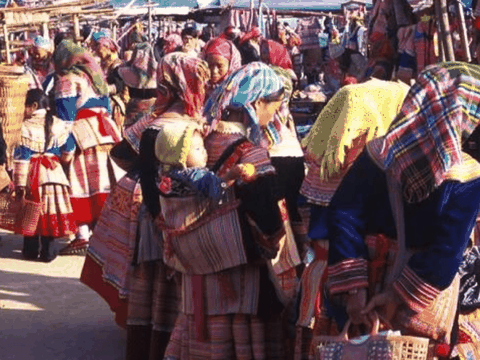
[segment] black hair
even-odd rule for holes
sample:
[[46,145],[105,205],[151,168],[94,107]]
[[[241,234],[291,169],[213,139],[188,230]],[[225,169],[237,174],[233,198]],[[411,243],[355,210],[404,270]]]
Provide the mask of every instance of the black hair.
[[59,32],[61,33],[57,33],[54,38],[54,43],[55,49],[63,40],[68,39],[71,37],[66,33],[64,32]]
[[184,28],[181,33],[181,37],[183,38],[185,36],[192,36],[193,38],[197,38],[198,34],[198,31],[193,27],[189,26],[189,27]]
[[160,192],[156,183],[159,166],[159,162],[155,154],[155,143],[159,130],[155,129],[147,129],[142,133],[139,151],[139,160],[138,164],[140,172],[140,183],[143,195],[143,201],[154,219],[160,212],[160,205],[159,200]]
[[51,130],[53,123],[53,111],[50,109],[48,96],[45,94],[43,90],[39,89],[30,89],[27,93],[25,104],[26,106],[30,106],[35,103],[39,104],[37,109],[46,109],[47,111],[46,115],[44,128],[45,132],[45,142],[44,151],[47,150],[50,143],[51,137]]
[[281,88],[275,92],[262,98],[263,101],[268,102],[274,102],[283,100],[283,99],[285,95],[285,88],[283,87]]

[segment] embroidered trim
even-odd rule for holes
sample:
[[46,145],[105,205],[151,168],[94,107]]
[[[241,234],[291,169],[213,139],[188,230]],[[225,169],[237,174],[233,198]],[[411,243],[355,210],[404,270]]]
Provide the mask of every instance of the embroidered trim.
[[328,267],[328,288],[330,295],[347,292],[354,289],[363,288],[368,288],[368,264],[366,259],[348,259],[336,264]]
[[246,135],[247,133],[246,127],[241,123],[239,122],[235,122],[219,121],[216,126],[214,130],[214,131],[225,134],[237,134]]
[[28,173],[30,162],[29,160],[14,160],[13,179],[15,186],[26,186],[27,183]]
[[413,310],[417,312],[420,312],[430,305],[434,301],[441,291],[429,284],[425,282],[407,266],[406,266],[398,280],[393,283],[393,287],[407,305]]

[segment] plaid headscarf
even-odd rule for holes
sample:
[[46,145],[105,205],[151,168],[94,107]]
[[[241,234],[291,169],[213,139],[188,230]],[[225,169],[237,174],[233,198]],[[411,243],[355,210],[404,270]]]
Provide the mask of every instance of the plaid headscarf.
[[[158,87],[161,87],[169,92],[175,92],[181,98],[184,103],[186,112],[189,116],[195,117],[201,113],[205,100],[205,94],[206,84],[209,80],[210,74],[207,63],[197,57],[181,52],[176,52],[165,55],[162,59],[158,67],[157,80]],[[170,94],[166,98],[172,98],[175,94]]]
[[293,69],[293,65],[290,54],[286,48],[281,44],[273,40],[269,39],[264,39],[261,44],[261,52],[265,51],[268,55],[268,64],[280,67],[284,69]]
[[61,75],[65,75],[69,73],[73,73],[78,75],[85,74],[89,77],[96,93],[101,96],[108,96],[109,93],[108,86],[104,78],[103,72],[100,66],[90,54],[82,47],[69,40],[63,40],[57,47],[54,53],[53,58],[56,70]]
[[229,61],[229,69],[226,76],[239,69],[242,65],[242,61],[241,54],[233,43],[223,37],[219,37],[209,41],[205,46],[203,51],[204,53],[204,58],[206,59],[208,55],[217,55],[221,56],[225,58]]
[[441,185],[447,172],[455,165],[463,164],[462,145],[474,130],[480,119],[480,68],[475,65],[456,63],[444,63],[430,66],[419,75],[416,82],[411,88],[398,115],[385,136],[374,141],[369,147],[375,158],[381,161],[387,170],[392,171],[394,178],[401,183],[404,196],[408,202],[415,203],[426,199],[434,189]]
[[260,62],[253,62],[241,68],[229,76],[212,94],[208,100],[205,107],[205,114],[213,129],[218,121],[227,119],[229,110],[243,110],[245,117],[245,124],[247,127],[249,140],[255,144],[267,147],[280,141],[280,137],[278,130],[274,124],[268,124],[266,129],[262,129],[259,124],[259,120],[253,105],[256,100],[261,99],[280,91],[284,86],[282,79],[267,65]]

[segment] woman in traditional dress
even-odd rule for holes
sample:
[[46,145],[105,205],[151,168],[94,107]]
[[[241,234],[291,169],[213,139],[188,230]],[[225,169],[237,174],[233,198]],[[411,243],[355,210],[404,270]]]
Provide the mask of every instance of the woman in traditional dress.
[[33,72],[30,88],[44,89],[44,83],[48,75],[54,72],[54,65],[52,60],[53,50],[53,43],[47,38],[41,36],[37,36],[33,39],[33,43],[29,49],[29,54],[30,56],[27,63],[27,68]]
[[[227,259],[221,258],[225,269],[219,271],[205,270],[203,275],[182,274],[182,301],[181,314],[178,319],[165,355],[165,359],[229,359],[282,358],[282,329],[279,316],[284,309],[269,275],[269,259],[275,257],[280,239],[284,236],[283,220],[273,190],[275,180],[274,169],[269,160],[267,148],[274,136],[267,136],[265,132],[276,131],[267,127],[281,104],[284,92],[283,83],[271,68],[261,63],[253,63],[236,71],[217,88],[207,102],[205,113],[213,131],[205,140],[208,156],[208,167],[219,168],[218,175],[236,164],[254,164],[257,177],[255,181],[236,186],[235,191],[228,194],[224,204],[228,208],[235,204],[234,197],[243,199],[237,210],[240,220],[231,219],[206,232],[211,237],[201,240],[225,249],[246,249],[236,253],[232,262],[238,264],[230,268]],[[165,213],[162,206],[163,227],[166,244],[170,244],[168,228],[189,212],[185,208],[175,216]],[[186,259],[187,267],[197,267],[200,257]],[[202,253],[206,260],[212,253]],[[212,266],[217,266],[218,262],[213,261]],[[161,201],[169,201],[162,197]],[[229,246],[224,245],[228,240]]]
[[240,53],[234,44],[230,41],[223,37],[219,37],[209,41],[205,46],[203,52],[203,56],[209,66],[211,75],[210,86],[210,92],[224,80],[229,75],[241,67],[241,57]]
[[[121,179],[109,197],[93,234],[80,280],[101,295],[107,302],[116,316],[116,323],[127,329],[127,359],[161,359],[178,313],[179,303],[179,284],[163,264],[158,235],[152,228],[151,206],[141,208],[142,200],[148,205],[155,197],[156,190],[148,192],[148,197],[143,198],[139,178],[139,163],[137,160],[136,167]],[[177,52],[166,55],[159,64],[158,73],[158,82],[160,102],[164,108],[157,108],[157,112],[142,123],[137,122],[126,133],[130,146],[138,152],[142,133],[150,127],[154,128],[145,137],[147,144],[149,138],[154,140],[159,126],[166,122],[186,121],[203,122],[201,114],[205,98],[205,90],[209,77],[208,65],[199,58],[189,56],[184,53]],[[154,159],[154,150],[150,149],[151,153],[147,151],[145,156]],[[142,168],[149,168],[143,164]]]
[[129,100],[126,111],[126,116],[124,128],[128,127],[132,125],[145,115],[151,112],[157,98],[156,81],[156,75],[158,64],[155,58],[152,46],[148,43],[144,42],[133,47],[133,52],[130,60],[123,66],[118,69],[118,73],[128,88]]
[[123,63],[119,56],[119,47],[113,40],[106,36],[102,36],[96,40],[93,46],[96,54],[100,59],[102,68],[104,72],[109,89],[109,91],[112,107],[112,117],[119,129],[122,129],[126,113],[126,109],[125,105],[129,97],[123,80],[119,74],[119,68]]
[[91,55],[73,42],[68,40],[63,40],[58,46],[54,54],[55,69],[58,77],[55,89],[55,100],[58,116],[63,120],[73,122],[72,130],[77,146],[74,158],[67,169],[67,173],[71,186],[71,198],[72,204],[79,229],[75,239],[66,247],[60,251],[61,256],[76,253],[85,253],[90,235],[90,230],[98,219],[104,202],[112,187],[121,176],[122,172],[110,159],[109,152],[112,146],[120,140],[120,133],[116,125],[112,120],[109,113],[110,109],[108,86],[104,79],[102,71]]
[[[31,236],[24,236],[23,255],[26,259],[33,260],[40,256],[41,261],[50,262],[57,256],[52,245],[53,239],[75,234],[77,227],[69,195],[70,185],[62,166],[69,163],[72,159],[75,148],[75,142],[71,132],[71,125],[53,116],[51,112],[47,112],[48,106],[48,99],[41,89],[32,89],[27,93],[25,111],[25,120],[22,125],[20,145],[14,151],[14,181],[17,197],[25,197],[30,200],[43,203],[43,208],[35,234]],[[16,229],[16,233],[24,234],[23,229]],[[41,250],[39,253],[39,237],[41,244]]]
[[406,84],[373,79],[362,84],[346,86],[339,90],[321,112],[309,133],[302,143],[305,152],[307,172],[300,191],[302,201],[310,208],[308,212],[309,221],[308,238],[315,253],[314,261],[306,267],[301,280],[301,296],[297,334],[297,346],[303,346],[302,359],[307,359],[310,348],[308,339],[311,334],[311,324],[315,316],[314,332],[323,331],[325,312],[314,312],[316,299],[321,295],[321,284],[325,282],[323,277],[327,266],[329,233],[327,223],[327,208],[335,192],[345,175],[364,148],[367,142],[378,136],[384,135],[400,109],[409,88]]
[[437,343],[450,344],[457,309],[459,280],[457,273],[480,207],[480,164],[461,150],[463,145],[480,122],[480,112],[477,105],[480,98],[480,68],[475,65],[451,62],[431,66],[421,73],[410,90],[399,113],[385,135],[371,141],[346,174],[331,201],[328,214],[329,248],[327,294],[328,307],[341,329],[348,318],[355,324],[368,323],[372,311],[376,311],[381,321],[404,334],[427,337]]

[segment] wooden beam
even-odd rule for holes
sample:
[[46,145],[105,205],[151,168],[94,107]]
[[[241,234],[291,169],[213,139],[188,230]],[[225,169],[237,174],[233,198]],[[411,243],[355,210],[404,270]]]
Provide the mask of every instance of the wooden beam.
[[440,21],[441,15],[440,7],[438,2],[435,2],[434,6],[435,10],[436,21],[437,29],[437,33],[438,39],[437,43],[439,48],[439,56],[442,62],[446,62],[445,48],[442,39],[442,33]]

